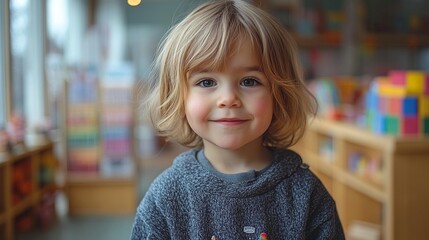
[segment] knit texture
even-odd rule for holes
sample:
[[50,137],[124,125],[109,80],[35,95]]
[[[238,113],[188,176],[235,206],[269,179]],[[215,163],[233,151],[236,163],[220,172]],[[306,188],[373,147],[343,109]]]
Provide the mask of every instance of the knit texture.
[[167,169],[154,180],[138,208],[131,235],[131,240],[144,239],[215,239],[219,240],[230,239],[261,239],[265,236],[269,239],[344,239],[344,233],[336,209],[334,201],[318,178],[308,169],[308,165],[303,164],[299,155],[290,150],[273,148],[273,164],[252,180],[239,182],[227,182],[202,165],[197,159],[197,150],[193,149],[184,152],[175,159],[172,166]]

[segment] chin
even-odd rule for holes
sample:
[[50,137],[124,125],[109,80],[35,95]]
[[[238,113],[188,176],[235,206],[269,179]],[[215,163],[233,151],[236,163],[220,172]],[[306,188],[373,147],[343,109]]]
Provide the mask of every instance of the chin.
[[215,145],[221,148],[226,150],[230,150],[233,151],[238,150],[248,145],[250,143],[246,142],[229,142],[224,141],[216,143],[215,144]]

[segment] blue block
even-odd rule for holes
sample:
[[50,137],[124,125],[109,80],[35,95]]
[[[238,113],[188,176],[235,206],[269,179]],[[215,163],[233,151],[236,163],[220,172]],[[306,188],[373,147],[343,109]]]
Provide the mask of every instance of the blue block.
[[365,98],[366,102],[366,108],[368,109],[377,110],[378,106],[378,96],[377,94],[372,92],[368,92]]
[[382,134],[386,133],[387,127],[387,120],[386,115],[380,113],[376,113],[374,117],[374,122],[375,120],[373,127],[374,127],[373,130],[374,132]]
[[402,111],[402,115],[405,116],[417,116],[418,114],[418,101],[417,97],[405,97],[403,100]]

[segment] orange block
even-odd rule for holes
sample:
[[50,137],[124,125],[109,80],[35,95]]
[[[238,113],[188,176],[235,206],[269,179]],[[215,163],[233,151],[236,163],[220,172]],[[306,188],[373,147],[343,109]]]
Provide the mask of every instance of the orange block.
[[390,96],[399,97],[403,97],[407,95],[407,90],[405,87],[391,84],[389,83],[382,83],[381,85],[380,83],[378,90],[380,95],[383,96]]

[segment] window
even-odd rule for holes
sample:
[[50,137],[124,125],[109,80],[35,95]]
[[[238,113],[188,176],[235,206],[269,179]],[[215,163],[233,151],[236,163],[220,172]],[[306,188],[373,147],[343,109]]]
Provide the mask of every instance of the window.
[[10,61],[11,71],[11,111],[24,116],[29,129],[33,128],[35,124],[39,122],[43,119],[45,114],[44,109],[45,96],[44,89],[44,62],[43,58],[44,52],[44,16],[43,16],[45,1],[39,0],[9,0],[10,22],[10,45],[11,57]]
[[69,5],[69,0],[46,0],[46,26],[47,52],[45,57],[46,67],[46,85],[47,107],[49,115],[49,120],[54,128],[59,128],[61,125],[61,107],[63,95],[63,89],[66,67],[64,55],[65,51],[65,46],[67,42],[69,12],[67,8]]
[[7,35],[6,34],[6,29],[5,31],[7,13],[5,9],[7,9],[5,6],[5,0],[0,3],[1,6],[0,11],[0,128],[4,127],[6,123],[7,104],[6,77],[6,50],[6,43],[5,39]]
[[11,47],[12,81],[12,96],[13,112],[24,113],[24,79],[26,59],[26,55],[28,35],[27,31],[29,27],[28,0],[10,0],[10,21]]

